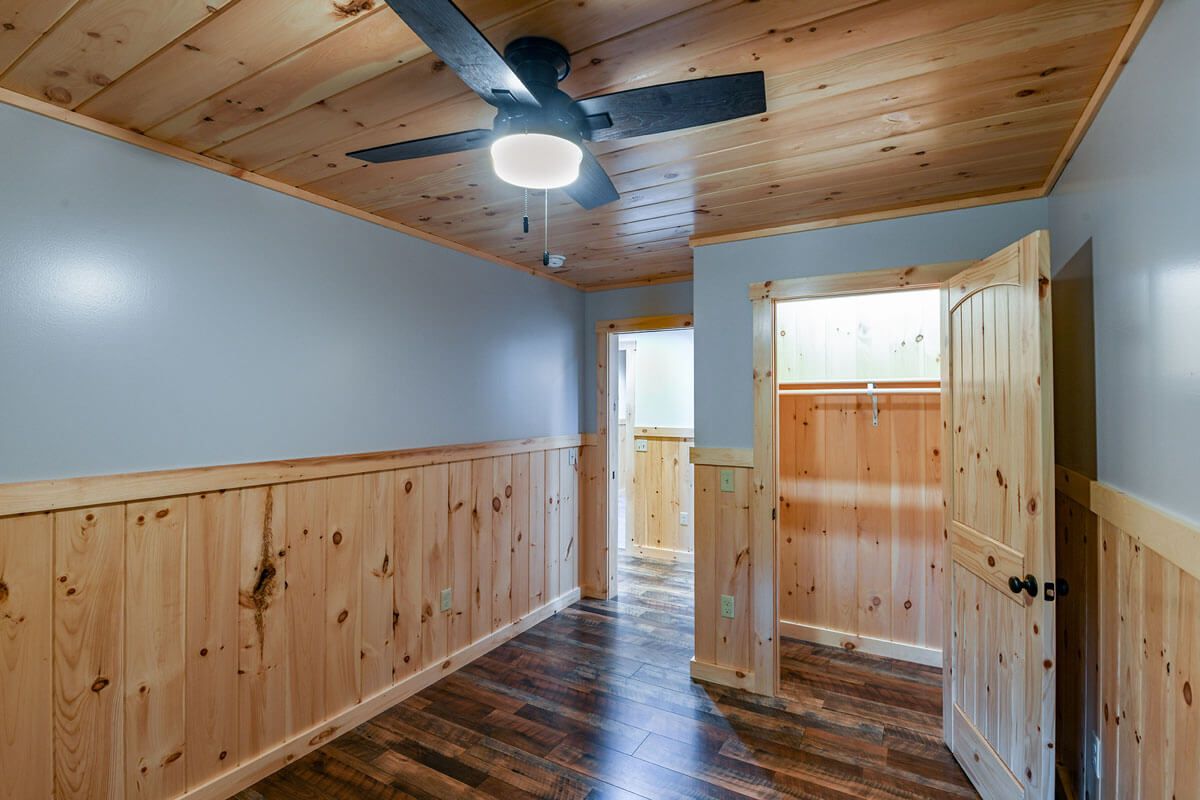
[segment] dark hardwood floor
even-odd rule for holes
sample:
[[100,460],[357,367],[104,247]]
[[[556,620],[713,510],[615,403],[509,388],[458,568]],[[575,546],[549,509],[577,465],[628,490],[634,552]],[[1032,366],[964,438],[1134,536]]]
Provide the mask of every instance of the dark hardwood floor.
[[581,602],[238,795],[243,800],[290,798],[895,798],[977,797],[940,739],[940,671],[785,639],[783,662],[787,698],[769,699],[689,680],[688,661],[692,654],[692,568],[622,557],[619,600]]

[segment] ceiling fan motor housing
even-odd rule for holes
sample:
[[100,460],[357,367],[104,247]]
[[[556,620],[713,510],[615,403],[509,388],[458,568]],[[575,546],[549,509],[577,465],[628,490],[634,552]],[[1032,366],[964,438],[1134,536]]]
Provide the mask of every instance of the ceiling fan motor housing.
[[557,84],[570,73],[570,55],[563,46],[549,39],[538,37],[522,37],[511,42],[504,50],[505,59],[541,104],[540,108],[514,103],[501,104],[494,123],[494,133],[497,138],[510,134],[541,133],[564,138],[577,144],[581,142],[584,119],[571,97],[557,88]]

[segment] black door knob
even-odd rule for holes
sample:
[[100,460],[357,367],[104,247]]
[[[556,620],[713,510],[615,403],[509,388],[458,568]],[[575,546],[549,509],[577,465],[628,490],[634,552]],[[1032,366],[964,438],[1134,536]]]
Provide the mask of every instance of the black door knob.
[[1039,589],[1038,583],[1034,575],[1026,575],[1024,580],[1017,576],[1011,576],[1008,582],[1010,590],[1015,594],[1019,594],[1023,590],[1027,592],[1031,597],[1036,597]]

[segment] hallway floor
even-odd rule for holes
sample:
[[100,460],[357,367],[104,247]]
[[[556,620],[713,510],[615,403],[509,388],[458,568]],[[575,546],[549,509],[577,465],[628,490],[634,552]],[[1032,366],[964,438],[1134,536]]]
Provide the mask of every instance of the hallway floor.
[[940,671],[785,639],[783,665],[788,699],[771,699],[691,681],[688,670],[693,635],[691,566],[622,556],[618,601],[584,600],[238,795],[243,800],[283,798],[832,798],[972,798],[976,795],[940,740]]

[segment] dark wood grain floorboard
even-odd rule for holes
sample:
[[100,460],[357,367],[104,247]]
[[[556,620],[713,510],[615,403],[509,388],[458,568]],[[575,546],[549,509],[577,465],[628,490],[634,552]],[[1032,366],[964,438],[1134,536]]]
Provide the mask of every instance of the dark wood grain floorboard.
[[622,556],[619,599],[611,601],[584,600],[238,795],[239,800],[341,800],[345,798],[553,798],[560,800],[707,798],[781,798],[905,800],[978,797],[941,741],[941,679],[940,670],[784,639],[781,656],[783,697],[767,698],[691,680],[688,665],[693,652],[693,575],[690,567]]

